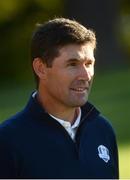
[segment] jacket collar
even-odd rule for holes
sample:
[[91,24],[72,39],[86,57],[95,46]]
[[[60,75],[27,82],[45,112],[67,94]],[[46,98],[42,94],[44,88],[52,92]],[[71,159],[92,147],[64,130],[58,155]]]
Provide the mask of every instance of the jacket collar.
[[[48,118],[48,114],[42,106],[41,106],[36,97],[32,97],[32,94],[34,93],[32,93],[30,98],[24,110],[25,111],[29,113],[30,113],[30,115],[37,118],[37,119],[41,119],[42,117],[42,120],[44,115],[44,117],[47,116]],[[89,120],[94,118],[93,117],[98,115],[101,113],[89,102],[88,101],[85,105],[81,106],[81,124],[85,119]],[[50,115],[49,117],[51,118]]]

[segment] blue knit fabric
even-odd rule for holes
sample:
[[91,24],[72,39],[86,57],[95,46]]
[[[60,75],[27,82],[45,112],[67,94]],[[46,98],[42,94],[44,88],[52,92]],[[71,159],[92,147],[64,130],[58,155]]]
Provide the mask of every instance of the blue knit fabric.
[[[76,135],[76,142],[74,142],[63,127],[54,119],[47,114],[37,101],[35,97],[35,99],[31,96],[29,101],[27,105],[23,110],[1,124],[0,129],[0,178],[22,178],[22,179],[26,178],[36,179],[40,178],[45,179],[65,179],[63,178],[69,179],[73,178],[80,179],[84,178],[87,179],[94,178],[92,179],[100,178],[107,179],[118,178],[118,155],[116,142],[114,133],[112,128],[110,124],[99,112],[94,106],[87,102],[81,109],[82,113],[81,122]],[[103,152],[103,147],[105,147],[105,152]],[[106,159],[109,162],[105,162]]]

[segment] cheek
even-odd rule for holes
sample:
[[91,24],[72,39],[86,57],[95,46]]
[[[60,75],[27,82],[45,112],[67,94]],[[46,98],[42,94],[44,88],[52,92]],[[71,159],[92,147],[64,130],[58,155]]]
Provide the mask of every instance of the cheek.
[[49,79],[49,83],[48,83],[50,87],[51,88],[58,92],[61,92],[68,87],[69,83],[69,79],[63,74],[55,74],[52,78],[52,75]]
[[92,81],[92,80],[94,76],[94,69],[92,68],[91,67],[88,71],[88,80],[89,82]]
[[90,70],[90,73],[89,73],[92,78],[94,75],[94,68],[93,66]]
[[94,75],[94,69],[91,76],[93,77]]
[[67,90],[69,87],[74,78],[74,73],[75,75],[74,71],[72,74],[72,71],[68,71],[65,69],[66,70],[61,69],[63,70],[56,69],[55,71],[48,74],[47,83],[49,88],[55,89],[56,92],[56,90],[58,91],[57,94],[59,92],[60,93]]

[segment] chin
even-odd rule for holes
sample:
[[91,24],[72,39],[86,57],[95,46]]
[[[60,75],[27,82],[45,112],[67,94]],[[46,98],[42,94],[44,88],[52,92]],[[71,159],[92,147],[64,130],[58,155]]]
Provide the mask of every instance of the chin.
[[73,107],[80,107],[86,104],[87,100],[86,98],[84,101],[76,102],[74,103],[73,101]]

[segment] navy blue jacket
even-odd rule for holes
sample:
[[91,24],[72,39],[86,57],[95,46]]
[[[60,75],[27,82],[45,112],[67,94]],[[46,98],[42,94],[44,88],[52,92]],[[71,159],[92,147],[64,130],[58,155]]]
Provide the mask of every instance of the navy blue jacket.
[[98,110],[96,110],[94,106],[87,102],[81,109],[82,113],[81,122],[76,135],[76,142],[74,142],[68,134],[66,130],[54,119],[47,114],[37,101],[37,100],[31,97],[27,105],[24,110],[2,123],[0,127],[0,178],[27,178],[34,178],[51,179],[58,178],[56,179],[69,178],[80,178],[78,179],[87,178],[85,179],[94,178],[92,179],[100,178],[107,179],[118,178],[118,158],[117,147],[115,137],[113,130],[111,126],[105,118],[101,116]]

